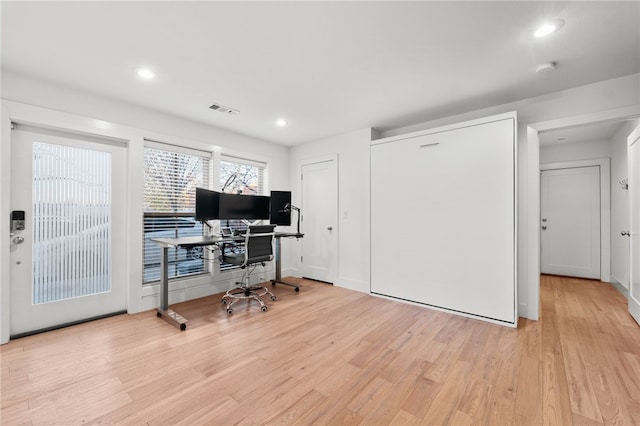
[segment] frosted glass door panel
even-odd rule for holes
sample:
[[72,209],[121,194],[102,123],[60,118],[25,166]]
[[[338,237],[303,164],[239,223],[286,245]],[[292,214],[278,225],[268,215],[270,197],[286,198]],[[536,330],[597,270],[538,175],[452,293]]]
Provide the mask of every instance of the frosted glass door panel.
[[33,235],[33,251],[32,304],[38,304],[111,291],[110,269],[111,153],[37,142],[33,144],[33,213],[32,217]]
[[511,323],[515,321],[514,291],[515,256],[514,175],[514,119],[510,119],[378,144],[371,147],[371,164],[372,292],[474,315]]

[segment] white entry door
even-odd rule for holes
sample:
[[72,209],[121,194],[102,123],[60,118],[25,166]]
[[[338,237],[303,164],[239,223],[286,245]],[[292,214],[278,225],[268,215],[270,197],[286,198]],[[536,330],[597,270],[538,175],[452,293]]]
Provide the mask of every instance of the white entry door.
[[125,201],[124,197],[125,179],[124,169],[126,152],[123,146],[98,141],[87,137],[69,135],[18,125],[12,132],[11,210],[24,213],[24,229],[12,229],[10,256],[11,303],[10,332],[12,337],[126,310],[126,298]]
[[600,253],[600,166],[595,166],[561,169],[541,171],[541,273],[587,278],[600,279]]
[[640,325],[640,127],[637,127],[628,139],[628,160],[629,182],[630,208],[630,271],[629,298],[628,302],[629,308],[629,312]]
[[337,271],[337,172],[336,159],[302,165],[302,231],[305,235],[302,241],[302,268],[304,277],[331,283],[335,282]]

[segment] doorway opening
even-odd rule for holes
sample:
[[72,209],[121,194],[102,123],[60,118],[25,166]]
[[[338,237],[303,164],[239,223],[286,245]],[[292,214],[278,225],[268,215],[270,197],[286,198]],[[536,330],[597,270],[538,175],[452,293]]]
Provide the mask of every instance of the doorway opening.
[[573,277],[596,279],[603,281],[609,281],[610,268],[610,162],[608,158],[540,164],[540,273]]
[[[526,310],[528,318],[538,320],[540,310],[540,251],[541,247],[540,228],[541,221],[540,210],[540,170],[541,164],[552,162],[541,147],[546,145],[545,139],[553,140],[558,148],[554,149],[556,155],[568,155],[567,145],[569,138],[561,135],[557,132],[593,132],[595,128],[608,125],[616,129],[611,132],[616,133],[623,126],[631,127],[627,122],[637,119],[640,115],[635,107],[628,107],[619,109],[543,122],[533,123],[527,126],[527,196],[526,205],[527,227],[525,232],[527,257],[525,269],[526,273],[527,303]],[[595,155],[591,152],[591,157],[572,157],[576,161],[606,157],[605,155]],[[617,182],[617,169],[612,163],[610,182]],[[612,220],[610,227],[610,232],[616,231],[616,222]],[[615,190],[610,183],[611,191]],[[563,161],[569,161],[566,156]],[[615,197],[612,191],[611,198]]]

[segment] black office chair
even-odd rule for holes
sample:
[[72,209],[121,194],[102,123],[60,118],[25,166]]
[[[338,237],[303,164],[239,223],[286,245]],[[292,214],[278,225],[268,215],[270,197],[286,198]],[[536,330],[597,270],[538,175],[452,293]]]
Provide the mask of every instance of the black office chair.
[[259,264],[265,267],[265,262],[273,260],[273,247],[274,231],[275,225],[256,225],[249,226],[244,236],[244,252],[234,253],[224,253],[227,251],[222,249],[221,261],[240,266],[245,270],[241,281],[236,283],[238,286],[226,292],[221,301],[226,307],[228,314],[233,313],[232,306],[240,300],[248,300],[253,299],[259,302],[261,307],[262,311],[266,311],[267,307],[262,300],[262,296],[270,295],[272,301],[276,300],[276,296],[266,287],[262,286],[250,286],[250,279],[251,274]]

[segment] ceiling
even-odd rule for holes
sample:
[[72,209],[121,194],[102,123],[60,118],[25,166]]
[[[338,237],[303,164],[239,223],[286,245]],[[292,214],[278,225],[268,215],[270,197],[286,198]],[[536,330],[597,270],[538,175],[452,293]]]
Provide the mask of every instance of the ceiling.
[[[171,1],[155,2],[1,2],[2,68],[7,70],[286,145],[295,145],[367,127],[386,130],[640,72],[640,2],[635,1],[443,2],[212,2]],[[564,28],[544,39],[533,40],[526,34],[538,23],[551,17],[565,20]],[[134,71],[141,66],[151,67],[158,75],[154,81],[140,81]],[[208,109],[215,102],[241,111],[235,116]],[[537,65],[550,61],[558,62],[555,72],[535,73]],[[274,122],[283,117],[289,124],[281,129]]]

